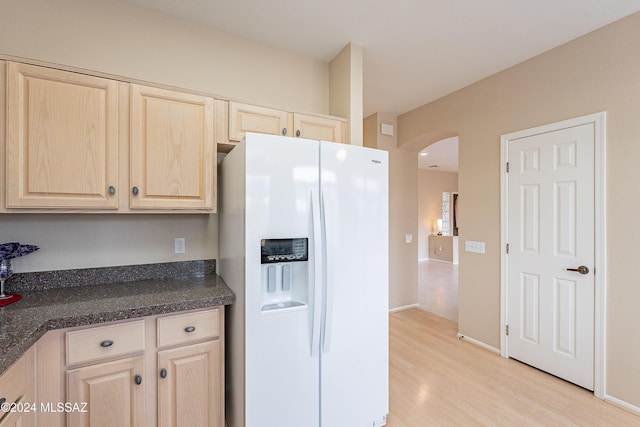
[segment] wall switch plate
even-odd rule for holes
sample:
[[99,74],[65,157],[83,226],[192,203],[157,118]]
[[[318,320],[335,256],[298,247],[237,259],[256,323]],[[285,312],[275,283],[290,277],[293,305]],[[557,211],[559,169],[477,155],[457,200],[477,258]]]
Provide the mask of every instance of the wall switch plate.
[[186,245],[185,238],[175,238],[174,241],[174,253],[177,254],[184,254],[186,251]]
[[465,251],[468,252],[480,253],[484,254],[485,252],[485,242],[471,241],[465,241]]
[[411,234],[405,234],[405,241],[407,244],[412,243],[412,241],[413,235]]

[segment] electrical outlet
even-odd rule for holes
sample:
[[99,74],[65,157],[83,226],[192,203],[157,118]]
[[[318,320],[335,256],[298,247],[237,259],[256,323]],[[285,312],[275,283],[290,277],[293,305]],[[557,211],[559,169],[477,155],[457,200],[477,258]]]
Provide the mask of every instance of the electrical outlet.
[[484,254],[485,252],[485,242],[471,241],[465,241],[465,251],[468,252],[480,253]]
[[177,254],[184,254],[186,251],[186,243],[185,238],[175,238],[174,241],[174,253]]

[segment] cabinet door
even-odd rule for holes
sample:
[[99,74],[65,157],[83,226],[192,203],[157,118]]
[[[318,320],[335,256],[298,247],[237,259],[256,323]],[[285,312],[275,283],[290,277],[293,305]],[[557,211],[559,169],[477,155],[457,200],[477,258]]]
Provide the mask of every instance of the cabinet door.
[[294,136],[290,132],[288,123],[289,113],[285,111],[276,109],[234,102],[229,102],[229,140],[234,141],[241,141],[244,137],[246,132],[251,132],[278,135]]
[[340,120],[295,113],[294,120],[295,136],[309,139],[343,143],[345,140],[345,135],[346,127],[344,122]]
[[[35,352],[30,348],[25,354],[6,371],[0,378],[0,398],[4,402],[11,404],[22,405],[26,405],[29,407],[22,411],[14,412],[5,412],[4,408],[0,408],[0,427],[26,427],[33,426],[35,422],[35,412],[40,406],[34,407],[30,406],[36,404],[35,399],[35,383],[34,379],[35,361]],[[15,411],[23,408],[15,406],[11,408]]]
[[131,89],[131,167],[130,182],[131,186],[130,207],[134,209],[185,209],[214,210],[216,180],[216,150],[213,131],[213,98],[132,84]]
[[117,209],[119,200],[115,194],[117,183],[118,159],[117,82],[111,80],[24,64],[9,62],[7,69],[6,208],[66,208]]
[[208,342],[158,352],[158,367],[160,374],[158,382],[158,425],[162,427],[193,426],[224,427],[224,419],[221,404],[222,400],[223,386],[221,370],[221,347],[220,340]]
[[0,427],[24,427],[28,425],[25,419],[30,413],[12,412],[14,413],[7,413],[4,417],[0,419]]
[[[144,355],[130,358],[94,365],[67,371],[67,402],[80,405],[77,411],[68,412],[68,427],[83,426],[81,427],[110,427],[114,426],[131,427],[145,425],[145,410],[144,403],[145,381],[136,384],[136,376],[144,374]],[[86,408],[86,413],[81,411]]]

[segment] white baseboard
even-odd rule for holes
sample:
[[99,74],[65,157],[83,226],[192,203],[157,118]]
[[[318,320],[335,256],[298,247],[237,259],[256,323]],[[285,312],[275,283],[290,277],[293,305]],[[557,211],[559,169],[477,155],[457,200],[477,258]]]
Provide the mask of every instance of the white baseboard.
[[456,333],[458,338],[485,349],[497,354],[500,354],[500,350],[498,348],[491,346],[487,344],[464,335],[460,333]]
[[640,407],[632,405],[632,404],[609,395],[605,395],[605,396],[604,400],[610,403],[623,408],[640,415]]
[[452,261],[436,259],[437,258],[429,258],[428,261],[433,262],[449,264],[452,264],[457,265],[457,263],[453,263]]
[[393,313],[406,310],[413,308],[418,308],[418,303],[414,303],[416,304],[412,304],[404,306],[393,308],[389,309],[389,313]]

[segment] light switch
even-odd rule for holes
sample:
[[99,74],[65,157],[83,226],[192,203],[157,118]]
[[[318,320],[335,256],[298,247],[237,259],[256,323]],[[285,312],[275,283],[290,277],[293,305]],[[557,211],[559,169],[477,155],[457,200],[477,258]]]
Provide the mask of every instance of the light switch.
[[411,234],[405,234],[405,241],[407,244],[412,243],[412,241],[413,235]]
[[465,241],[465,251],[467,252],[471,252],[484,254],[485,252],[485,242],[473,241]]

